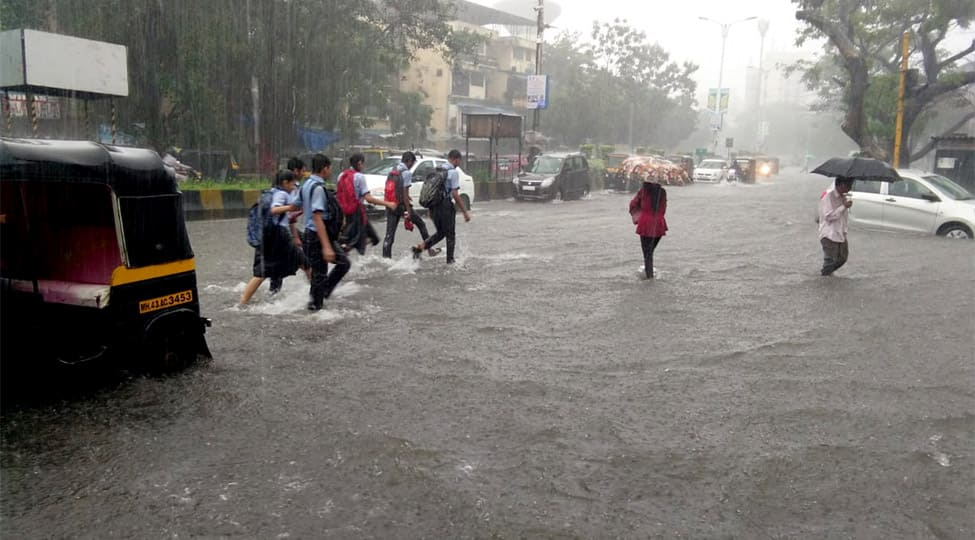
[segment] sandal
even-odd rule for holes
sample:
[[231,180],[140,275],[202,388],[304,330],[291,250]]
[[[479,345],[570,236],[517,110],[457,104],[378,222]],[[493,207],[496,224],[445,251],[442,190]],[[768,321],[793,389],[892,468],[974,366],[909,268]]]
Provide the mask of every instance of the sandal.
[[437,255],[442,252],[441,248],[429,248],[428,251],[429,256],[433,257]]

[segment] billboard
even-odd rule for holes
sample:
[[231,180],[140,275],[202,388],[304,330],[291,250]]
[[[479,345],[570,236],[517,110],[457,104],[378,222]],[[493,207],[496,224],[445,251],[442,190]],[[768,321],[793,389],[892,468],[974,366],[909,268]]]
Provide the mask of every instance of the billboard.
[[[724,113],[728,112],[728,106],[730,94],[730,88],[721,88],[721,107],[719,112]],[[708,104],[707,109],[713,111],[716,109],[716,102],[718,94],[718,88],[709,88],[707,102]]]
[[116,96],[128,96],[127,59],[127,50],[125,46],[57,34],[24,29],[0,32],[0,88],[19,90],[33,89],[36,93],[76,92]]
[[527,109],[546,109],[548,101],[548,79],[547,75],[529,75],[527,82]]

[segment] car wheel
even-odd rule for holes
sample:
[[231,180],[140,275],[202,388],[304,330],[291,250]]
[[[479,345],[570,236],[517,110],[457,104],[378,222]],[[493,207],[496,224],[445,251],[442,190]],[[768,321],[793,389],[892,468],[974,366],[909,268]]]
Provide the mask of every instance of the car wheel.
[[950,224],[942,227],[938,234],[949,239],[965,239],[969,240],[973,239],[973,232],[967,227],[960,224]]
[[562,202],[565,200],[565,196],[564,191],[561,187],[554,193],[553,198],[553,200],[556,201]]
[[585,198],[589,196],[591,191],[590,186],[587,184],[583,186],[582,197],[583,198]]
[[464,194],[461,195],[461,200],[463,204],[464,208],[464,209],[469,211],[471,207],[470,199],[468,195]]

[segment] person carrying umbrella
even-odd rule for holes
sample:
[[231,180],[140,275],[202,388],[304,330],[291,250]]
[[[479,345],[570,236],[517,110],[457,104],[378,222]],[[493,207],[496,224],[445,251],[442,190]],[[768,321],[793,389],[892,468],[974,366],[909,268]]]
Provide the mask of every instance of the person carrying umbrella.
[[824,262],[820,273],[824,276],[828,276],[844,265],[848,258],[848,215],[853,202],[849,194],[855,178],[859,178],[892,182],[900,179],[898,172],[885,163],[875,159],[858,157],[831,158],[812,171],[812,173],[835,177],[834,186],[821,195],[818,208],[819,236],[824,255]]
[[848,258],[848,216],[849,210],[852,206],[852,200],[848,194],[853,185],[853,179],[841,176],[837,176],[834,182],[834,187],[828,190],[821,196],[818,207],[819,223],[819,236],[824,255],[823,266],[821,270],[822,276],[828,276],[845,264]]

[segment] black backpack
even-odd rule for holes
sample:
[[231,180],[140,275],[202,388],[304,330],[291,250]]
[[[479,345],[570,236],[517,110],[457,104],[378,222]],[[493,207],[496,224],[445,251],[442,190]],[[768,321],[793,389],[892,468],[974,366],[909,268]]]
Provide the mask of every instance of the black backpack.
[[430,209],[441,205],[446,199],[445,189],[447,173],[446,169],[438,168],[428,174],[424,180],[419,199],[419,204],[425,208]]
[[[312,187],[312,191],[317,187],[322,188],[325,198],[325,204],[328,215],[331,216],[328,220],[323,220],[325,225],[328,236],[331,241],[337,241],[344,222],[344,215],[335,193],[326,188],[322,183],[320,185]],[[299,190],[299,204],[303,204],[302,199],[304,190]]]

